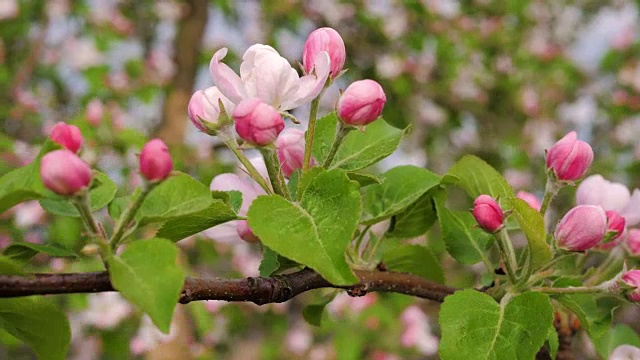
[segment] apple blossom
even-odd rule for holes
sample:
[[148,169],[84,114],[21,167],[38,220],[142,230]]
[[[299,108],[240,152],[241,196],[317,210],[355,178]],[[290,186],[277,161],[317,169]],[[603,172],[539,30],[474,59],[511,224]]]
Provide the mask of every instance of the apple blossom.
[[489,232],[495,232],[503,227],[504,217],[503,211],[499,204],[489,195],[480,195],[474,202],[473,215],[481,228]]
[[636,302],[640,302],[640,270],[630,270],[623,274],[621,279],[623,283],[634,288],[632,291],[627,294],[629,300]]
[[188,105],[188,112],[191,122],[201,131],[207,133],[207,126],[203,123],[217,124],[222,110],[219,105],[219,100],[222,101],[224,107],[225,113],[230,114],[234,109],[235,105],[223,95],[217,87],[213,86],[203,90],[199,90],[194,93],[191,98]]
[[103,118],[104,112],[104,106],[102,102],[98,99],[92,99],[86,106],[85,112],[85,116],[87,120],[91,125],[95,127],[99,126]]
[[285,126],[283,119],[278,111],[258,98],[244,100],[238,104],[233,113],[236,131],[241,138],[250,143],[255,145],[262,146],[272,143],[278,136]]
[[90,167],[75,154],[66,149],[52,151],[48,153],[41,158],[40,173],[44,185],[50,190],[61,195],[72,195],[89,186],[92,176]]
[[519,191],[516,195],[516,197],[521,199],[525,201],[530,207],[538,211],[540,211],[541,206],[541,202],[540,201],[534,194],[524,191]]
[[315,65],[315,61],[318,54],[324,51],[328,53],[330,60],[330,69],[331,77],[334,78],[339,74],[343,67],[346,59],[346,50],[343,40],[337,31],[329,27],[324,27],[315,30],[309,35],[305,44],[303,54],[303,63],[306,73],[311,73]]
[[640,256],[640,229],[629,229],[627,235],[625,239],[627,249],[632,256]]
[[287,60],[281,56],[276,50],[269,46],[260,44],[255,44],[248,49],[243,56],[243,61],[240,66],[240,77],[232,69],[222,62],[227,53],[227,48],[222,48],[214,54],[210,63],[210,73],[215,84],[223,95],[236,105],[246,99],[259,98],[266,103],[281,111],[292,109],[311,101],[319,95],[324,86],[330,70],[330,62],[329,55],[325,52],[320,52],[314,62],[316,71],[312,74],[300,77]]
[[166,144],[161,139],[153,139],[146,143],[143,148],[140,155],[140,171],[144,178],[151,182],[163,180],[170,175],[173,168],[172,160]]
[[548,151],[546,157],[546,161],[547,167],[553,171],[559,180],[569,181],[576,180],[583,176],[589,168],[593,160],[594,155],[590,145],[583,141],[577,140],[577,135],[575,131],[571,131],[551,147]]
[[[285,130],[277,137],[276,144],[278,158],[281,165],[281,170],[286,178],[289,178],[297,170],[302,168],[305,148],[305,132],[300,129],[290,128]],[[317,162],[312,157],[311,162],[311,166],[317,165]]]
[[615,211],[625,218],[627,227],[640,223],[640,190],[635,189],[632,195],[626,186],[620,183],[611,182],[605,179],[600,175],[592,175],[583,180],[576,192],[576,203],[579,205],[598,205],[607,210]]
[[367,79],[353,82],[343,93],[337,103],[337,113],[340,119],[346,124],[356,126],[361,126],[366,125],[377,119],[381,114],[386,102],[386,96],[381,86],[377,82]]
[[607,217],[605,212],[601,207],[592,205],[578,205],[570,210],[562,219],[556,228],[555,235],[559,247],[572,251],[585,251],[592,248],[598,244],[603,238],[607,229]]
[[63,122],[59,122],[54,125],[51,131],[50,138],[55,142],[61,145],[65,148],[75,153],[80,149],[84,142],[82,135],[79,128],[74,125],[70,125]]

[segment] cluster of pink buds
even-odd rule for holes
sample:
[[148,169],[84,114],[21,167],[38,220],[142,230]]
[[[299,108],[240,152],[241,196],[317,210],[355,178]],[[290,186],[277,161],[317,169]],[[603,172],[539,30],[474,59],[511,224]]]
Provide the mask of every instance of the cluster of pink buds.
[[[248,144],[258,147],[271,147],[275,143],[282,173],[287,178],[303,167],[305,148],[305,133],[295,128],[280,135],[285,128],[284,118],[288,117],[287,111],[309,103],[321,95],[323,90],[342,73],[346,59],[346,51],[344,41],[336,30],[325,27],[314,30],[308,37],[302,53],[303,75],[299,76],[288,60],[284,58],[272,47],[259,44],[249,47],[243,55],[239,75],[222,61],[228,53],[226,48],[219,49],[211,59],[209,70],[215,86],[196,91],[192,96],[188,108],[189,117],[197,129],[208,134],[229,138],[230,132],[225,130],[229,125],[234,124],[236,134]],[[354,81],[341,95],[336,106],[338,116],[344,125],[362,127],[379,118],[386,102],[386,97],[381,85],[372,80]],[[310,159],[311,165],[316,165],[315,159]],[[228,115],[221,120],[222,113]]]
[[[64,147],[64,149],[52,151],[44,155],[40,162],[40,175],[45,187],[57,194],[65,196],[75,195],[87,189],[91,183],[92,173],[90,166],[86,163],[76,154],[84,142],[81,132],[76,126],[59,122],[53,128],[50,134],[50,139]],[[140,155],[140,172],[148,182],[157,182],[163,180],[170,175],[173,165],[167,146],[161,139],[154,139],[145,144]]]

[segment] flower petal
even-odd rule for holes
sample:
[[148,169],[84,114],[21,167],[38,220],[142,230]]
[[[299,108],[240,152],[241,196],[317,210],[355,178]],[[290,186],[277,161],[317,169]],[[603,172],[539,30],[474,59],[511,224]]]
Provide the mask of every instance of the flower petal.
[[640,190],[635,189],[629,201],[622,211],[621,210],[621,215],[625,218],[627,226],[632,226],[640,223]]
[[214,54],[210,63],[210,73],[213,80],[220,91],[223,95],[234,103],[238,103],[245,98],[247,98],[247,94],[245,86],[241,78],[228,66],[221,61],[227,54],[227,48],[222,48]]
[[318,96],[323,89],[330,71],[330,59],[328,53],[325,51],[318,53],[314,62],[315,65],[313,73],[302,77],[299,80],[299,87],[293,97],[283,100],[280,110],[289,110],[300,106],[305,103],[310,101]]

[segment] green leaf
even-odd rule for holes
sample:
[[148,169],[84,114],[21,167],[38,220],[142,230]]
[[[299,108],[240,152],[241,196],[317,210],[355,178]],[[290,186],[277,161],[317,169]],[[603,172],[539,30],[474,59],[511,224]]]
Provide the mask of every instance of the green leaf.
[[[91,210],[96,211],[101,209],[108,205],[113,199],[117,190],[117,185],[104,173],[97,172],[93,180],[93,183],[89,193],[91,204]],[[71,201],[67,200],[41,199],[40,204],[44,209],[53,214],[63,216],[80,217],[79,213]]]
[[139,307],[143,311],[150,316],[154,323],[162,332],[169,333],[173,312],[179,298],[184,282],[184,273],[176,264],[178,252],[174,244],[167,240],[158,238],[148,240],[142,240],[131,243],[121,255],[108,258],[109,271],[111,282],[115,288],[128,300]]
[[25,273],[22,267],[24,265],[19,262],[7,256],[2,255],[0,258],[0,275],[24,275]]
[[303,310],[303,316],[307,323],[314,326],[321,326],[322,318],[326,307],[335,297],[329,297],[324,301],[320,303],[308,305]]
[[[554,299],[573,312],[580,320],[581,325],[589,334],[592,339],[601,338],[610,327],[611,323],[611,317],[610,308],[603,312],[599,307],[594,296],[590,294],[573,294],[571,295],[560,295],[554,296]],[[582,286],[581,280],[566,278],[560,278],[553,283],[554,287]]]
[[178,241],[217,225],[239,219],[230,205],[220,200],[215,200],[207,209],[188,215],[172,219],[164,223],[157,233],[157,237],[165,238],[174,241]]
[[221,200],[230,206],[232,210],[237,214],[242,204],[242,192],[235,190],[226,191],[222,191],[212,190],[211,193],[213,199],[216,200],[216,199]]
[[61,147],[48,139],[43,145],[36,159],[28,165],[11,171],[0,177],[0,213],[24,201],[40,199],[49,193],[42,182],[40,175],[40,161],[41,157],[48,152]]
[[527,292],[499,304],[489,295],[474,290],[468,289],[456,293],[447,297],[441,307],[439,318],[442,336],[440,344],[440,355],[443,360],[454,359],[493,359],[497,360],[528,359],[533,359],[547,337],[549,328],[552,324],[553,318],[553,309],[547,296],[541,293],[533,292]]
[[435,204],[441,231],[441,235],[448,253],[458,261],[464,264],[470,265],[482,261],[486,264],[491,264],[485,253],[493,243],[493,237],[478,227],[475,219],[471,213],[467,211],[453,211],[448,209],[444,206],[445,194],[437,194]]
[[68,321],[64,313],[51,303],[50,299],[42,297],[24,297],[20,298],[8,298],[0,299],[0,328],[29,345],[34,351],[39,359],[64,360],[68,351],[71,339],[71,333]]
[[283,256],[312,268],[334,285],[350,285],[358,281],[345,260],[345,251],[357,227],[361,209],[361,203],[358,183],[349,180],[346,174],[339,170],[330,170],[317,175],[306,188],[299,203],[292,203],[277,195],[261,196],[254,201],[248,212],[249,224],[262,243]]
[[[366,126],[365,131],[352,131],[347,134],[336,154],[330,168],[339,168],[352,171],[362,169],[372,165],[383,159],[391,154],[395,151],[404,135],[409,130],[409,126],[403,130],[398,129],[388,124],[381,118]],[[318,120],[313,147],[313,154],[320,164],[323,162],[329,152],[335,136],[337,123],[337,118],[334,112]]]
[[444,275],[443,270],[439,262],[433,254],[426,247],[418,245],[402,245],[391,248],[383,253],[382,259],[387,268],[392,271],[411,273],[439,283],[444,284]]
[[170,177],[157,186],[148,194],[135,217],[139,221],[140,225],[156,222],[164,221],[194,213],[207,209],[212,204],[213,200],[209,188],[187,174],[181,173],[181,174]]
[[30,259],[38,253],[44,253],[53,257],[77,257],[77,254],[61,245],[56,243],[46,244],[36,244],[25,242],[15,242],[11,244],[4,250],[3,255],[19,261],[26,261]]
[[552,251],[546,242],[546,234],[543,216],[539,212],[532,208],[522,199],[512,197],[508,200],[513,211],[513,214],[527,238],[529,249],[529,261],[530,265],[534,271],[547,264],[553,257]]
[[19,203],[26,201],[39,199],[45,195],[46,191],[40,179],[39,170],[39,164],[35,162],[20,168],[11,171],[0,178],[0,213],[1,213]]
[[280,267],[280,263],[278,257],[278,253],[265,246],[264,245],[263,258],[259,267],[259,272],[260,276],[267,277],[272,275]]
[[352,172],[347,172],[348,177],[352,180],[356,181],[360,184],[361,188],[369,185],[378,184],[382,183],[382,180],[374,175],[360,172],[356,172],[350,171]]
[[594,340],[594,344],[599,355],[604,359],[608,359],[614,349],[621,345],[628,344],[636,347],[640,347],[640,338],[634,330],[628,326],[623,324],[619,324],[612,328],[606,335]]
[[550,354],[552,359],[555,359],[559,348],[559,339],[558,334],[554,326],[552,325],[549,329],[548,335],[547,336],[547,340],[546,340],[548,344]]
[[[437,220],[437,214],[433,200],[434,188],[420,197],[417,201],[399,213],[392,217],[392,225],[387,232],[387,236],[398,238],[412,238],[420,236],[426,233]],[[443,191],[439,189],[437,191]]]
[[400,212],[408,207],[415,202],[428,191],[437,185],[440,181],[440,177],[433,173],[425,169],[414,166],[407,165],[393,168],[382,175],[384,180],[382,184],[372,185],[367,188],[364,198],[365,219],[363,220],[363,224],[374,224],[390,217]]
[[466,191],[468,195],[474,199],[482,194],[488,194],[495,198],[499,196],[503,199],[514,195],[513,190],[507,182],[505,178],[492,167],[483,160],[473,155],[465,155],[449,170],[442,180],[443,184],[456,184]]
[[109,216],[114,220],[118,220],[122,214],[126,209],[129,205],[131,196],[122,196],[116,198],[109,204],[108,209]]
[[306,172],[300,179],[298,183],[297,191],[295,193],[297,199],[301,198],[302,194],[306,191],[307,186],[321,173],[325,172],[325,169],[318,167],[313,167]]

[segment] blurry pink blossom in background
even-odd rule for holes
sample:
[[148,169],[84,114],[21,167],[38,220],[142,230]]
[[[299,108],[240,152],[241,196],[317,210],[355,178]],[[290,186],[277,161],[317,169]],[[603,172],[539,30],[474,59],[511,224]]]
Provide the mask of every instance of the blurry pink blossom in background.
[[176,322],[173,320],[169,334],[164,334],[155,326],[150,318],[146,315],[144,315],[137,333],[131,340],[130,347],[131,352],[135,355],[140,355],[154,349],[158,344],[167,342],[172,340],[177,334]]
[[81,313],[82,323],[93,326],[99,329],[110,330],[118,326],[120,322],[132,314],[133,308],[118,292],[106,292],[105,293],[91,294],[87,296],[88,305],[88,309]]
[[615,211],[625,218],[627,226],[632,226],[640,223],[640,190],[635,188],[632,195],[628,188],[622,184],[609,181],[605,179],[600,175],[592,175],[583,180],[576,191],[576,203],[579,205],[599,205],[605,210],[610,210]]
[[19,8],[17,0],[2,0],[0,3],[0,21],[3,20],[13,19],[19,15]]
[[415,347],[422,355],[429,356],[437,353],[438,349],[439,340],[432,332],[427,315],[416,305],[412,305],[403,311],[400,317],[401,322],[404,328],[400,341],[401,345],[405,347]]

